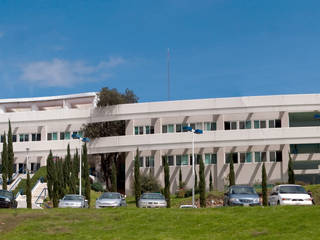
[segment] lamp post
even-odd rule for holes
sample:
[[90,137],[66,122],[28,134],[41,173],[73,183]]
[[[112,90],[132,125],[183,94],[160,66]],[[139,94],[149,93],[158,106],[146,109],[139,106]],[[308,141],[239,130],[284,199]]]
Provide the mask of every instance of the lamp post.
[[185,126],[184,128],[183,126],[183,130],[185,130],[192,133],[192,174],[193,178],[192,195],[192,207],[196,206],[195,205],[194,203],[195,201],[194,197],[195,193],[195,165],[194,148],[194,144],[195,134],[201,134],[204,132],[200,129],[191,129],[193,128],[189,126]]
[[79,134],[75,133],[73,135],[72,133],[72,138],[75,139],[79,139],[80,158],[79,169],[79,194],[81,197],[82,186],[81,182],[82,174],[82,149],[81,142],[89,142],[90,140],[90,139],[85,137],[81,137]]

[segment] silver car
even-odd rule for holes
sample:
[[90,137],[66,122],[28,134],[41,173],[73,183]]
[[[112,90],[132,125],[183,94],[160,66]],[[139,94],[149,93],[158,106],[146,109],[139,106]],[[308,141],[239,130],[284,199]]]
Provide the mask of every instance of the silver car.
[[88,208],[88,201],[84,198],[86,197],[74,194],[68,194],[63,197],[63,199],[59,200],[59,204],[58,207],[61,208]]
[[119,193],[115,192],[104,192],[100,197],[96,199],[96,208],[115,207],[119,207],[128,205],[126,203],[125,196]]
[[257,206],[261,205],[259,196],[256,192],[254,188],[250,186],[230,186],[228,190],[224,195],[224,201],[223,205],[226,206]]
[[141,208],[163,208],[167,207],[167,203],[164,196],[160,193],[144,193],[141,197],[138,203],[138,206]]

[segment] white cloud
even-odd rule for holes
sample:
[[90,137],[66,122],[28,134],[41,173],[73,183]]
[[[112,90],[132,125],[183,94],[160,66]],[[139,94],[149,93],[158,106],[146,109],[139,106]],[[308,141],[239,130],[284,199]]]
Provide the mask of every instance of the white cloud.
[[76,61],[74,62],[61,59],[54,59],[51,61],[42,61],[29,63],[23,66],[22,67],[22,72],[21,79],[30,83],[38,84],[42,86],[57,87],[67,87],[77,83],[84,82],[95,81],[102,78],[106,79],[111,76],[111,70],[116,67],[126,62],[122,57],[110,57],[108,61],[102,61],[96,65],[89,65],[84,62],[80,61]]

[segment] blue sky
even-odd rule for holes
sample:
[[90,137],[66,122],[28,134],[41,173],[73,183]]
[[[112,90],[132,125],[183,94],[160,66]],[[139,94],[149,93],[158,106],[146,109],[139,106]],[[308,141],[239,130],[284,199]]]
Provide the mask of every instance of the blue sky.
[[320,67],[320,5],[320,1],[268,0],[211,0],[198,1],[180,0],[145,1],[103,0],[77,0],[59,1],[45,0],[21,1],[0,0],[0,98],[36,97],[98,91],[103,87],[116,88],[121,91],[127,88],[132,89],[138,96],[141,102],[167,100],[167,49],[170,48],[171,100],[184,99],[277,94],[312,93],[319,93]]

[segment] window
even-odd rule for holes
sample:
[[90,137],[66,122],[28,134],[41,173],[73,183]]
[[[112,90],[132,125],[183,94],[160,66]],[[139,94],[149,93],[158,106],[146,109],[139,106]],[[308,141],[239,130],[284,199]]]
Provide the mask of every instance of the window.
[[190,127],[195,130],[196,129],[201,129],[202,131],[203,127],[203,126],[201,122],[197,122],[199,123],[190,123]]
[[252,153],[250,152],[246,152],[244,153],[240,153],[240,163],[251,163],[252,161]]
[[229,164],[232,157],[233,163],[238,163],[238,153],[236,152],[232,153],[226,153],[225,156],[225,163]]
[[32,141],[41,141],[41,134],[39,133],[32,133]]
[[135,135],[142,135],[143,133],[143,126],[136,126],[135,129]]
[[182,132],[182,125],[180,124],[176,124],[176,132]]
[[54,133],[48,133],[47,135],[47,139],[48,141],[53,140],[57,140],[57,134],[58,136],[57,132],[52,132]]
[[266,152],[255,152],[255,162],[266,162]]
[[247,121],[240,121],[239,124],[239,128],[242,129],[251,129],[251,121],[249,120]]
[[282,162],[282,152],[280,151],[274,151],[270,152],[270,162]]
[[146,167],[154,167],[154,156],[147,156],[146,159]]
[[20,142],[25,142],[29,141],[29,134],[19,134],[19,138]]
[[217,155],[215,154],[205,154],[205,164],[216,164],[217,162]]
[[70,139],[70,132],[60,132],[60,140]]
[[[197,166],[198,165],[200,164],[200,159],[202,158],[201,154],[195,154],[195,159],[194,160]],[[189,158],[190,162],[190,165],[192,165],[192,155],[191,153]]]
[[154,126],[145,126],[145,130],[146,134],[154,134]]
[[15,142],[17,141],[17,135],[12,135],[12,139],[14,143]]
[[187,132],[188,130],[184,128],[188,127],[188,124],[182,124],[182,130],[183,132]]
[[233,121],[233,122],[226,121],[225,123],[224,121],[225,129],[226,130],[236,130],[237,128],[237,122]]
[[281,128],[281,120],[279,119],[275,119],[277,120],[269,120],[269,128]]
[[177,155],[176,158],[176,165],[188,165],[188,155],[186,154],[184,155]]
[[64,140],[65,138],[65,133],[64,132],[60,132],[60,140]]
[[254,128],[257,129],[262,128],[266,128],[266,120],[254,120]]
[[169,166],[173,166],[174,164],[174,157],[171,155],[167,155],[169,156],[162,156],[162,163],[163,167],[166,159],[167,159],[168,163]]
[[4,135],[1,135],[1,143],[5,142],[4,141]]
[[172,124],[168,124],[170,125],[163,125],[162,128],[162,133],[173,133],[174,131],[174,125]]
[[139,160],[140,167],[141,167],[145,166],[143,164],[143,157],[140,157]]
[[204,125],[204,130],[207,131],[215,131],[216,129],[216,122],[205,122]]

